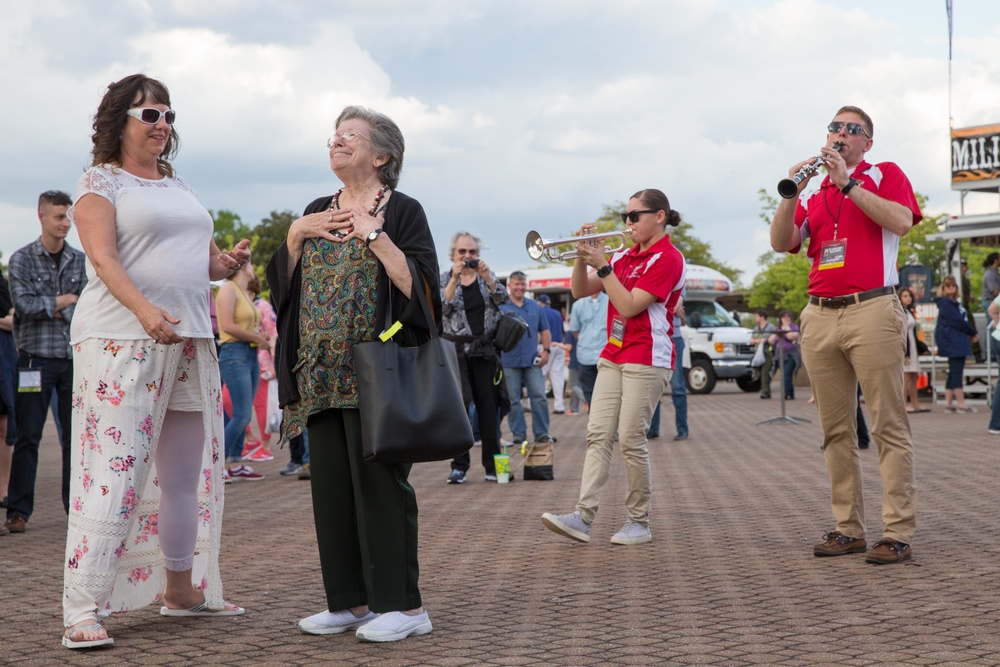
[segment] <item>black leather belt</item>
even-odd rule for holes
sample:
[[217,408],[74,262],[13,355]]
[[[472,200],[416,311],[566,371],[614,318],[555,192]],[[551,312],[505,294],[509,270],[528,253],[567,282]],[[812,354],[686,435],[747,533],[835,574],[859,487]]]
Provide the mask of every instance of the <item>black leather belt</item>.
[[833,297],[827,298],[810,295],[809,300],[810,304],[819,306],[822,308],[833,308],[837,309],[860,303],[877,297],[894,294],[896,290],[891,286],[886,286],[838,297]]

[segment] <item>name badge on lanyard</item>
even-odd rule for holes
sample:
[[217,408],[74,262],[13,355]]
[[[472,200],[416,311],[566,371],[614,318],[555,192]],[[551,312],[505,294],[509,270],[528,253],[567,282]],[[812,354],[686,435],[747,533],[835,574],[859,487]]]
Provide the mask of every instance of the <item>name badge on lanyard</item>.
[[42,384],[41,371],[23,370],[19,372],[19,380],[18,393],[40,393]]
[[844,266],[846,257],[846,239],[835,239],[823,243],[821,249],[821,254],[818,269],[823,270],[835,268],[840,268]]
[[611,330],[608,339],[610,343],[622,348],[625,328],[625,321],[619,316],[615,316],[612,322]]

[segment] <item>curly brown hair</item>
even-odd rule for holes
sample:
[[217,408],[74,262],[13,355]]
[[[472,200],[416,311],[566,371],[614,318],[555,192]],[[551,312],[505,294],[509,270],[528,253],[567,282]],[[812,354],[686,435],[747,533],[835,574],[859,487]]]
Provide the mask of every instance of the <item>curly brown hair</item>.
[[[121,166],[121,142],[123,129],[128,118],[126,114],[130,108],[141,105],[149,100],[153,102],[170,106],[170,96],[167,87],[161,82],[141,74],[131,75],[109,85],[94,117],[92,140],[94,146],[92,166],[107,164]],[[163,152],[157,160],[158,171],[165,176],[173,176],[173,170],[169,162],[176,154],[180,145],[180,138],[173,125]]]

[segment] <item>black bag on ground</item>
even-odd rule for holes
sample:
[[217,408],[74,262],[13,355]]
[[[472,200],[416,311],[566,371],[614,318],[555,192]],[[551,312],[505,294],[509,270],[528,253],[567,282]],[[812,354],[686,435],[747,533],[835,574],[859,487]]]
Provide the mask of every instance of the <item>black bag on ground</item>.
[[[471,449],[474,442],[471,426],[462,396],[456,351],[453,343],[439,337],[424,292],[420,285],[414,284],[413,293],[420,303],[432,338],[418,347],[404,347],[390,340],[386,342],[376,341],[357,344],[353,349],[355,371],[357,377],[364,457],[366,461],[390,464],[448,460]],[[386,330],[391,324],[391,306],[387,312]]]

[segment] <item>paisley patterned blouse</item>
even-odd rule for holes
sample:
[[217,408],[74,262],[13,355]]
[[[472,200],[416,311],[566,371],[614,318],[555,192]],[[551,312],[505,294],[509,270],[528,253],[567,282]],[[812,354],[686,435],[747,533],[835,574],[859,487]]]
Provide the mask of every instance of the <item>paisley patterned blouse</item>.
[[303,432],[309,416],[330,408],[356,408],[358,404],[357,386],[353,365],[353,344],[377,340],[375,317],[378,263],[374,254],[360,238],[337,244],[320,238],[305,241],[301,258],[302,284],[300,303],[300,337],[299,360],[294,369],[300,400],[285,406],[282,439],[290,439]]

